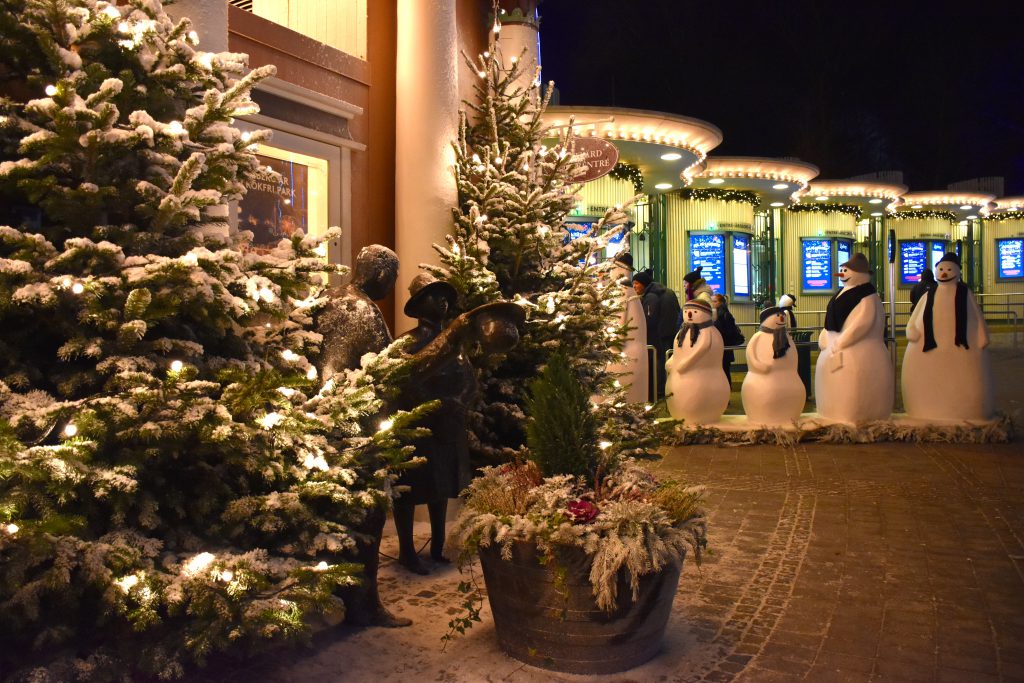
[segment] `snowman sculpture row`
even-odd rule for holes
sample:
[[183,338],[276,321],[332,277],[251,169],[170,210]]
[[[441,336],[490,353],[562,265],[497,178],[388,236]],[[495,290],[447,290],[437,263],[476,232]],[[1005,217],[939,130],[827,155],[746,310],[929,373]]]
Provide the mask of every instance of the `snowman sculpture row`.
[[[913,418],[941,421],[990,420],[995,410],[987,349],[989,339],[983,317],[971,292],[960,280],[960,260],[955,254],[946,254],[937,265],[937,285],[916,305],[907,327],[908,346],[905,352],[901,383],[907,414]],[[818,342],[820,351],[815,371],[815,392],[819,414],[830,421],[854,423],[890,418],[894,402],[895,374],[886,344],[883,304],[870,280],[870,267],[864,254],[856,254],[836,273],[844,286],[829,302]],[[684,305],[684,324],[676,338],[673,355],[668,362],[668,409],[673,418],[699,425],[718,421],[729,402],[730,386],[720,364],[725,343],[713,325],[710,306],[698,299]],[[773,307],[761,312],[761,326],[747,345],[748,372],[740,393],[749,422],[767,425],[786,424],[798,419],[804,404],[804,388],[796,370],[795,347],[786,330],[786,308]]]

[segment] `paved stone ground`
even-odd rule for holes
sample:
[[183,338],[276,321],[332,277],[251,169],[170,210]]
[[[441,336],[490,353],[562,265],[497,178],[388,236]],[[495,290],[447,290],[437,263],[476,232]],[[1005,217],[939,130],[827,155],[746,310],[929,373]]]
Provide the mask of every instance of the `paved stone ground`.
[[[413,617],[414,627],[392,630],[338,628],[318,635],[313,650],[268,655],[228,675],[221,673],[205,680],[290,683],[341,681],[877,681],[1024,681],[1024,445],[1019,442],[1002,445],[885,444],[723,448],[701,446],[672,449],[658,468],[707,485],[711,552],[700,570],[689,562],[685,568],[661,656],[625,674],[588,678],[549,673],[507,658],[497,648],[489,610],[484,607],[483,622],[442,652],[440,639],[463,597],[455,589],[460,574],[450,566],[425,577],[412,576],[387,561],[382,570],[382,591],[396,613]],[[1020,421],[1024,404],[1024,355],[1007,349],[995,352],[1002,406]],[[394,553],[394,538],[386,538],[385,551]]]

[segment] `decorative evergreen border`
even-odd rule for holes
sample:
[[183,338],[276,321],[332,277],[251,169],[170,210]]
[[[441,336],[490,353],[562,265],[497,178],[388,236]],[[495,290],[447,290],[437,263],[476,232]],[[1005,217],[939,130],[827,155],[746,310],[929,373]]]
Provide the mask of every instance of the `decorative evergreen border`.
[[685,199],[700,201],[716,200],[730,202],[742,202],[750,204],[756,209],[760,204],[760,199],[755,192],[744,190],[740,190],[709,188],[684,188],[678,191],[678,196]]
[[984,220],[990,221],[1024,220],[1024,210],[1013,210],[986,216]]
[[835,213],[841,213],[848,214],[859,220],[862,214],[862,210],[859,206],[846,204],[832,203],[818,203],[814,204],[797,204],[787,207],[786,211],[797,212],[809,212],[826,214]]
[[644,178],[640,169],[635,165],[623,162],[618,162],[609,173],[609,176],[621,180],[626,180],[632,182],[636,194],[643,193],[644,182]]
[[889,213],[885,216],[886,220],[932,219],[943,219],[948,221],[953,224],[959,223],[959,219],[956,214],[951,211],[943,210],[933,210],[921,209],[919,210],[901,211]]

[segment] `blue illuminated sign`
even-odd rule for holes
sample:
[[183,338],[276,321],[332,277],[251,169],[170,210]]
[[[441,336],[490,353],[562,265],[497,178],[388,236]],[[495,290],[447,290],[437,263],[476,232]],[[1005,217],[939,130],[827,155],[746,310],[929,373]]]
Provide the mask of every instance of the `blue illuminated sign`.
[[931,242],[931,261],[930,266],[934,273],[934,271],[938,263],[945,254],[946,252],[946,242]]
[[996,239],[997,280],[1017,280],[1024,279],[1024,238]]
[[900,269],[899,282],[903,285],[913,285],[920,281],[922,272],[928,265],[926,246],[926,241],[900,241],[899,245],[900,251]]
[[750,296],[750,235],[733,234],[733,243],[732,265],[733,271],[733,292],[734,296],[746,297]]
[[692,271],[698,267],[702,267],[701,275],[715,293],[724,293],[725,285],[724,269],[725,263],[725,234],[698,234],[690,233],[690,267]]
[[[849,261],[852,255],[852,242],[847,240],[837,240],[836,245],[836,262],[840,265]],[[836,277],[837,287],[842,287],[842,283]]]
[[568,239],[566,242],[578,239],[588,234],[591,230],[593,226],[593,223],[568,223],[564,226],[568,232]]
[[804,292],[816,292],[829,291],[833,288],[832,281],[833,277],[832,256],[832,239],[802,239],[803,263],[802,286]]

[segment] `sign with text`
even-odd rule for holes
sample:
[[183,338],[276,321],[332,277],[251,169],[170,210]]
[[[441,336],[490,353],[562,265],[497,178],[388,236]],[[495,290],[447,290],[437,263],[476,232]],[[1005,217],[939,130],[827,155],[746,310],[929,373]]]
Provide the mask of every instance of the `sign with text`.
[[802,239],[803,263],[802,286],[804,292],[820,292],[829,291],[833,288],[832,243],[832,239]]
[[573,160],[585,165],[585,169],[581,168],[581,173],[573,177],[573,182],[586,183],[601,177],[609,173],[617,163],[619,156],[618,150],[612,143],[600,138],[587,138],[579,137],[573,140]]
[[1013,280],[1024,279],[1024,238],[996,240],[997,279],[1004,280]]
[[[852,255],[852,242],[847,240],[840,240],[842,239],[836,241],[836,262],[840,265],[849,261]],[[836,277],[837,286],[841,288],[843,286],[841,281]]]
[[920,282],[922,272],[928,265],[926,250],[926,241],[901,241],[899,245],[900,249],[900,284],[911,285]]
[[732,256],[733,278],[733,295],[741,297],[746,297],[750,295],[750,236],[735,234],[733,238],[733,252]]
[[302,164],[261,155],[256,155],[261,167],[260,171],[246,182],[246,193],[239,203],[239,230],[251,230],[254,235],[252,245],[255,250],[270,250],[283,238],[287,238],[298,229],[308,233],[308,167]]
[[690,241],[690,269],[695,270],[698,266],[702,267],[701,275],[715,293],[724,293],[725,289],[724,267],[725,263],[725,234],[697,234],[691,233],[689,237]]

